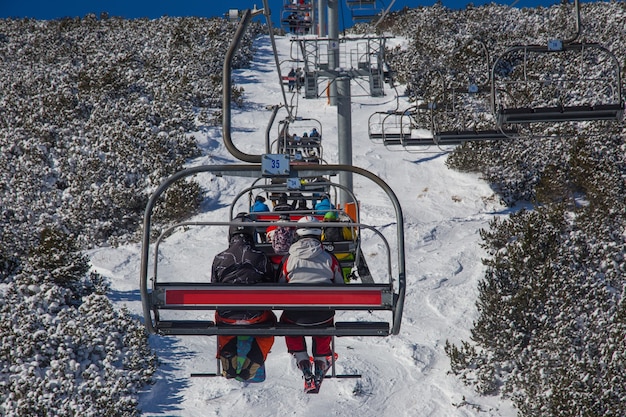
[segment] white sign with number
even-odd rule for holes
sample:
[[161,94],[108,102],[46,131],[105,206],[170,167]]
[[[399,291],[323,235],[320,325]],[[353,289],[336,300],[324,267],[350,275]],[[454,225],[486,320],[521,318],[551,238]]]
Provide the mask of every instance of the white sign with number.
[[287,155],[279,154],[265,154],[262,158],[262,175],[267,176],[278,176],[289,175],[290,171],[289,161],[289,157]]

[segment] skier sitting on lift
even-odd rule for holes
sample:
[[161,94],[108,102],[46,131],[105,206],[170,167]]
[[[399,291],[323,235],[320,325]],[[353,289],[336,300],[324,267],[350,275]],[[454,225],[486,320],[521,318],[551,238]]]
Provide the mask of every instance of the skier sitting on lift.
[[327,212],[335,209],[335,206],[331,203],[329,194],[324,194],[321,201],[317,202],[314,207],[316,216],[317,215],[325,215]]
[[287,194],[283,193],[282,193],[278,196],[277,203],[274,207],[274,211],[276,212],[285,211],[291,211],[293,210],[293,206],[287,202]]
[[[341,227],[323,227],[323,231],[321,240],[330,242],[343,241],[347,241],[355,239],[350,228],[345,226]],[[336,222],[340,220],[337,212],[333,211],[329,211],[324,215],[323,222]]]
[[[232,225],[229,230],[229,248],[214,257],[211,274],[211,282],[216,283],[242,284],[246,285],[276,282],[276,278],[269,260],[265,254],[254,247],[254,226]],[[264,363],[268,353],[274,342],[274,337],[255,337],[243,361],[238,361],[241,352],[238,352],[238,337],[219,335],[218,340],[217,356],[222,364],[222,373],[227,378],[236,378],[240,380],[249,380],[255,377],[257,371]],[[276,318],[272,310],[252,310],[218,309],[215,314],[216,323],[238,325],[246,325],[265,322],[275,322]],[[253,220],[243,212],[234,217],[233,222],[249,222]],[[240,339],[249,340],[248,336]]]
[[[288,283],[303,284],[343,284],[344,280],[339,262],[335,256],[325,251],[320,240],[322,232],[320,227],[307,227],[299,226],[296,231],[299,239],[292,244],[289,250],[289,254],[283,264],[279,281]],[[331,336],[312,336],[312,346],[314,362],[314,373],[312,372],[305,338],[301,336],[284,336],[288,350],[294,357],[305,378],[305,389],[310,390],[318,388],[330,364],[329,358],[332,357]],[[332,324],[334,319],[334,310],[285,310],[280,318],[281,322],[296,324],[306,326]],[[318,219],[312,216],[304,216],[297,223],[319,223]]]
[[268,206],[265,202],[266,200],[263,196],[259,195],[258,194],[255,198],[254,204],[250,207],[250,212],[269,212],[270,210]]

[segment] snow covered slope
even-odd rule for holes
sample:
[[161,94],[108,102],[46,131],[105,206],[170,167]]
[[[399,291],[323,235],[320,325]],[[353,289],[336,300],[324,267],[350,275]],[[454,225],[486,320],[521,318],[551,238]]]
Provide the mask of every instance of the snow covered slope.
[[[395,92],[386,86],[386,97],[373,98],[359,95],[362,90],[353,84],[352,110],[353,164],[377,174],[391,186],[402,204],[405,219],[407,295],[400,335],[383,338],[337,338],[338,371],[363,374],[361,379],[329,379],[320,394],[312,396],[303,393],[300,372],[296,370],[281,338],[277,338],[267,361],[267,380],[259,384],[246,384],[221,378],[189,378],[191,372],[215,372],[215,337],[150,337],[161,362],[155,386],[140,397],[144,416],[226,417],[267,416],[331,416],[388,417],[514,416],[515,411],[510,404],[499,399],[480,397],[449,373],[450,367],[444,348],[446,340],[455,343],[469,339],[469,330],[476,315],[475,303],[478,282],[483,275],[479,231],[495,216],[508,214],[488,185],[476,175],[449,171],[444,164],[446,152],[430,148],[428,153],[393,152],[368,140],[367,119],[373,112],[396,109]],[[263,154],[266,127],[270,117],[266,105],[283,103],[269,38],[263,37],[256,41],[257,53],[252,68],[236,71],[233,76],[234,85],[244,87],[247,104],[244,109],[233,109],[233,141],[245,153]],[[199,280],[209,280],[213,255],[224,248],[227,242],[225,233],[217,236],[198,231],[170,236],[167,243],[168,252],[163,259],[164,271]],[[140,248],[137,244],[119,248],[100,248],[89,253],[94,269],[111,279],[114,301],[141,316],[139,285]],[[207,200],[196,220],[227,220],[229,204],[238,191],[250,185],[250,180],[200,177],[198,181],[207,189]],[[319,119],[323,125],[324,158],[330,163],[337,163],[337,111],[324,98],[309,100],[296,97],[299,116]],[[223,146],[221,129],[207,128],[197,133],[197,138],[206,153],[190,165],[238,163]],[[362,219],[393,220],[394,216],[382,193],[373,193],[365,186],[355,181],[354,191],[360,200]],[[291,48],[289,38],[280,36],[277,40],[282,60],[287,59]],[[175,270],[172,261],[175,257],[179,261]]]

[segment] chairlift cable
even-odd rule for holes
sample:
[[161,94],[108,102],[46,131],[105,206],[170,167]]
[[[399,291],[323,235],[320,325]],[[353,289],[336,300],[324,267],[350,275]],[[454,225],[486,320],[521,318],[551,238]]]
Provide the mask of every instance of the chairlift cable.
[[264,7],[263,10],[263,14],[265,15],[272,47],[274,57],[276,65],[279,84],[280,84],[284,102],[285,103],[285,107],[290,117],[292,116],[291,111],[291,107],[287,105],[288,101],[284,86],[282,82],[282,77],[279,58],[271,20],[271,16],[270,9],[268,4],[268,0],[263,0]]

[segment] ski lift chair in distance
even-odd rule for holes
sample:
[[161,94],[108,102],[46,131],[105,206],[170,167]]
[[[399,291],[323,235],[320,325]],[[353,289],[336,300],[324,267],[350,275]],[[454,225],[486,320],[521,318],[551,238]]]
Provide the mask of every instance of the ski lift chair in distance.
[[512,129],[498,129],[494,120],[490,99],[491,84],[489,51],[485,43],[478,39],[470,39],[453,51],[449,60],[449,67],[445,71],[438,71],[441,81],[441,90],[431,109],[433,139],[438,146],[457,145],[470,141],[486,141],[507,139],[512,137],[517,133]]
[[395,2],[395,0],[391,0],[387,7],[385,9],[383,2],[379,2],[378,0],[346,0],[346,4],[351,13],[352,20],[356,23],[370,23],[374,22],[377,26],[387,14]]
[[310,29],[312,25],[311,21],[305,21],[304,17],[307,15],[312,16],[315,12],[312,7],[312,2],[298,3],[294,4],[291,0],[284,0],[284,2],[281,13],[281,27],[285,32],[299,34],[300,32],[304,33],[304,29]]
[[[254,336],[323,336],[385,336],[399,334],[406,288],[403,222],[402,210],[396,196],[388,185],[377,176],[361,168],[344,165],[290,165],[285,155],[264,155],[262,164],[208,165],[189,168],[172,175],[157,188],[148,201],[144,216],[140,276],[140,289],[145,325],[149,333],[171,336],[211,336],[215,335]],[[349,226],[368,231],[382,240],[388,260],[386,268],[378,268],[378,273],[384,275],[372,283],[355,283],[339,286],[280,284],[245,286],[209,283],[206,277],[170,276],[159,272],[159,261],[163,259],[162,247],[175,230],[188,230],[198,227],[228,227],[234,222],[182,222],[168,227],[154,240],[156,231],[152,226],[153,211],[162,194],[176,182],[194,175],[209,174],[220,176],[235,176],[255,178],[279,176],[287,177],[287,183],[297,186],[300,177],[333,176],[343,171],[351,172],[371,181],[386,193],[396,215],[396,260],[392,255],[389,243],[375,226],[352,222]],[[332,324],[318,327],[305,327],[280,323],[271,323],[242,326],[224,325],[211,320],[210,312],[220,308],[264,309],[280,310],[311,308],[334,309],[341,319]],[[387,320],[381,321],[378,313],[373,321],[363,320],[362,316],[344,319],[346,315],[339,312],[349,312],[387,312]],[[239,223],[244,226],[261,227],[261,222]],[[149,270],[152,262],[152,275]],[[168,264],[166,270],[172,269]]]
[[492,69],[492,86],[491,99],[498,126],[514,124],[523,125],[538,123],[550,123],[592,121],[620,121],[624,114],[624,102],[622,96],[621,74],[620,63],[614,54],[606,48],[596,43],[575,42],[581,34],[579,1],[575,0],[576,22],[576,36],[571,40],[551,39],[544,45],[521,45],[510,47],[495,60]]
[[422,153],[426,147],[436,145],[431,134],[431,103],[419,103],[411,106],[404,110],[393,110],[382,112],[376,112],[371,115],[368,120],[368,134],[371,140],[376,143],[381,143],[390,150],[401,150],[411,152],[411,148],[420,148]]
[[[347,222],[340,222],[341,226],[337,226],[333,223],[323,221],[327,211],[321,213],[314,208],[315,202],[320,200],[326,194],[334,203],[334,209],[329,210],[335,212],[338,219],[349,219],[353,222],[360,223],[360,209],[355,195],[349,188],[341,184],[328,181],[301,182],[297,190],[288,187],[287,183],[262,184],[257,180],[254,184],[239,193],[233,200],[230,210],[230,218],[234,218],[235,214],[245,210],[252,203],[250,198],[242,204],[240,198],[246,195],[251,196],[260,190],[267,195],[278,195],[283,194],[292,200],[292,209],[278,212],[249,213],[253,219],[260,222],[264,225],[259,230],[264,232],[268,226],[279,220],[286,220],[297,221],[303,217],[309,215],[316,217],[320,222],[324,222],[324,227],[347,227],[351,232],[351,238],[328,240],[323,240],[324,248],[338,258],[346,282],[357,281],[364,283],[375,284],[361,247],[361,236],[357,228],[349,226]],[[257,244],[257,248],[266,253],[277,269],[284,255],[275,253],[270,242],[262,241]],[[348,194],[350,201],[343,206],[336,201],[337,188]],[[303,201],[307,203],[307,208],[299,208],[295,203]]]
[[352,18],[354,22],[359,23],[365,23],[370,22],[379,17],[379,12],[378,5],[376,0],[346,0],[346,3],[351,13]]
[[413,119],[412,115],[416,110],[416,105],[404,110],[392,110],[373,113],[368,119],[368,134],[370,139],[376,143],[383,143],[385,146],[390,145],[402,145],[403,140],[410,138],[413,124]]
[[292,163],[306,163],[320,164],[323,159],[322,136],[322,126],[320,121],[312,118],[292,117],[279,122],[277,138],[271,146],[276,153],[289,155]]
[[509,139],[517,135],[517,131],[513,129],[496,128],[489,102],[489,89],[470,83],[466,88],[453,88],[445,92],[445,98],[432,110],[433,141],[438,146],[459,145],[469,141],[488,141]]
[[[492,99],[498,125],[513,124],[550,123],[573,121],[622,120],[624,113],[624,104],[621,91],[620,67],[617,59],[609,50],[597,44],[589,44],[579,43],[563,45],[558,41],[554,41],[547,46],[531,45],[511,47],[495,61],[493,69],[493,80]],[[562,63],[569,64],[563,73]]]

